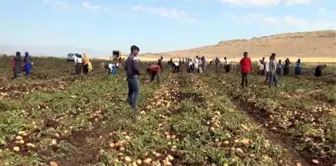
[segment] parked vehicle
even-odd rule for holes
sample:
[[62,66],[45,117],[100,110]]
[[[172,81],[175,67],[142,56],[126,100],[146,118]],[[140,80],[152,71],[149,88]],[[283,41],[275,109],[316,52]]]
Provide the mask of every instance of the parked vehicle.
[[69,53],[67,56],[67,61],[69,62],[73,62],[75,58],[75,55],[77,54],[73,53]]

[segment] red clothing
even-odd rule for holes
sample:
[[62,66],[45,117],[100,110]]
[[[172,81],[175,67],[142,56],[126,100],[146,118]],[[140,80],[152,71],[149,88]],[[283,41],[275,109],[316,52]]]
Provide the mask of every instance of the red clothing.
[[248,56],[247,58],[242,58],[240,62],[240,66],[242,74],[243,73],[247,73],[251,72],[252,65],[251,64],[251,60]]
[[154,64],[150,66],[150,70],[153,71],[157,72],[160,71],[161,67],[158,65],[154,65]]

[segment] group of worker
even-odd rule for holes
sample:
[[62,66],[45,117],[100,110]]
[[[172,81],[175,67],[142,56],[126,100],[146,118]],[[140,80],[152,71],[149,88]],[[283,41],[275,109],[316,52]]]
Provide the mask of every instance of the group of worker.
[[[291,63],[288,57],[283,64],[281,60],[276,61],[276,53],[272,53],[270,57],[269,56],[269,61],[265,61],[265,57],[264,56],[261,60],[257,61],[258,69],[258,75],[263,76],[265,76],[265,83],[269,85],[270,89],[271,88],[273,84],[278,87],[280,75],[281,76],[285,76],[289,74],[290,73],[290,69]],[[247,78],[249,73],[252,71],[252,67],[251,60],[248,56],[248,52],[244,52],[244,58],[240,60],[240,65],[242,76],[241,86],[243,87],[247,86],[248,82]],[[298,59],[296,63],[295,70],[295,75],[299,76],[301,73],[302,64],[301,59]],[[315,69],[315,76],[318,77],[322,76],[322,70],[326,68],[328,66],[324,65],[318,65]]]
[[75,54],[74,58],[75,68],[75,74],[78,75],[82,75],[82,74],[86,75],[91,71],[93,70],[92,65],[88,56],[86,53],[83,53],[83,57],[81,54]]
[[[139,84],[138,77],[140,74],[140,68],[137,56],[140,50],[137,46],[133,45],[130,49],[131,53],[127,58],[125,62],[125,69],[127,77],[128,91],[128,95],[127,99],[129,104],[133,110],[133,116],[137,114],[136,108],[140,89]],[[279,76],[289,74],[291,63],[288,57],[283,64],[280,60],[276,62],[276,54],[272,53],[267,63],[263,57],[258,63],[258,74],[262,76],[266,76],[265,83],[266,81],[271,88],[273,84],[277,87],[278,81]],[[196,56],[195,59],[186,58],[182,60],[179,58],[172,59],[168,62],[172,67],[174,73],[180,72],[180,65],[186,62],[187,72],[196,72],[201,73],[205,72],[207,64],[205,57]],[[22,59],[20,51],[16,53],[12,60],[12,65],[14,78],[19,77],[22,71],[25,71],[28,77],[31,73],[32,66],[33,64],[32,59],[28,52],[25,53],[25,57]],[[82,74],[82,72],[86,75],[93,69],[88,56],[85,52],[84,55],[76,54],[74,59],[75,65],[75,74]],[[244,52],[243,57],[240,61],[240,71],[242,75],[241,85],[244,89],[248,84],[248,74],[253,71],[250,57],[248,57],[248,52]],[[150,77],[151,83],[156,78],[159,84],[159,73],[163,71],[162,63],[163,57],[159,57],[157,64],[150,64],[146,70]],[[105,65],[105,69],[109,69],[109,73],[115,74],[116,73],[115,69],[121,66],[120,58],[116,64],[109,64]],[[322,76],[322,71],[327,65],[317,65],[315,72],[315,76]],[[302,64],[300,59],[296,63],[295,74],[300,76]],[[226,72],[230,72],[230,63],[225,56],[223,64]],[[216,68],[222,66],[218,57],[214,59]]]
[[26,76],[30,76],[31,74],[33,63],[31,56],[30,57],[29,52],[25,52],[25,55],[23,59],[20,52],[16,52],[16,54],[13,58],[12,61],[13,79],[16,78],[20,77],[22,75],[22,71],[24,71]]

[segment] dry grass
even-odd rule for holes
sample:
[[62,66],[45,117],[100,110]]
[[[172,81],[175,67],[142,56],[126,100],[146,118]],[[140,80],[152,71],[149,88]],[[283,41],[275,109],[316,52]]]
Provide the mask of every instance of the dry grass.
[[274,52],[281,57],[290,57],[311,58],[313,59],[318,58],[335,58],[336,44],[335,35],[335,31],[317,31],[313,32],[298,33],[288,34],[283,34],[264,37],[258,38],[253,38],[249,40],[238,40],[222,41],[215,45],[208,46],[165,53],[165,55],[174,56],[193,56],[198,55],[205,56],[210,58],[219,57],[224,57],[237,58],[241,57],[243,51],[247,51],[254,57],[258,57],[267,56]]
[[[293,61],[296,61],[300,57],[304,63],[314,63],[318,62],[325,63],[336,63],[336,34],[334,30],[329,30],[327,31],[301,32],[295,33],[274,35],[270,36],[248,39],[250,40],[243,39],[222,41],[215,45],[201,47],[162,53],[158,54],[152,54],[150,53],[139,56],[141,61],[156,61],[162,55],[166,61],[173,57],[194,57],[197,55],[207,57],[209,61],[217,57],[222,58],[227,57],[232,61],[239,61],[241,58],[244,51],[248,51],[254,62],[262,57],[268,57],[273,51],[278,55],[278,59],[284,59],[288,57]],[[101,57],[100,59],[109,60],[109,57]]]

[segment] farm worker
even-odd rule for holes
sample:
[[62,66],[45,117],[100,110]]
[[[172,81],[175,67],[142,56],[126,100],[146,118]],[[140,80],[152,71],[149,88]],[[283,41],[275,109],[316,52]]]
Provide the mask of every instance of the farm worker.
[[195,59],[194,60],[194,64],[193,62],[194,67],[194,71],[195,69],[197,73],[198,72],[199,64],[199,60],[197,55]]
[[322,70],[326,68],[328,66],[326,65],[318,65],[315,70],[315,76],[318,77],[322,76]]
[[117,62],[117,64],[115,64],[109,63],[111,64],[106,64],[105,67],[104,65],[105,69],[108,69],[108,75],[111,74],[116,74],[116,69],[119,67]]
[[76,74],[81,75],[82,73],[83,66],[83,62],[82,55],[78,54],[76,54],[75,59],[75,65],[76,71],[75,72]]
[[264,66],[265,61],[261,59],[262,60],[257,61],[258,71],[258,75],[262,76],[263,74],[264,76],[265,70],[265,64]]
[[278,77],[283,75],[283,66],[285,65],[283,65],[281,60],[279,60],[277,64],[277,68],[276,73],[278,76]]
[[172,58],[168,61],[168,65],[171,65],[173,69],[173,58]]
[[226,57],[224,57],[224,66],[226,73],[229,73],[230,71],[230,64]]
[[261,73],[262,76],[266,74],[266,69],[267,63],[265,59],[265,58],[264,56],[261,60],[261,64],[263,65],[263,71]]
[[202,64],[201,62],[202,66],[202,71],[205,72],[205,69],[207,64],[205,63],[207,63],[205,58],[206,57],[202,56],[201,60]]
[[175,58],[174,57],[172,64],[173,68],[173,72],[176,73],[178,73],[180,68],[180,66],[179,59]]
[[86,76],[88,74],[89,70],[89,61],[90,63],[89,58],[87,54],[88,53],[83,53],[83,72]]
[[91,71],[92,73],[93,69],[91,62],[88,63],[88,69],[90,73]]
[[265,68],[265,83],[266,85],[269,81],[269,74],[270,70],[269,65],[270,67],[269,62],[271,61],[271,57],[269,57],[269,61],[264,61],[265,66],[264,64]]
[[125,64],[125,68],[127,76],[128,88],[128,103],[132,108],[134,112],[132,113],[136,113],[136,107],[138,99],[140,87],[139,88],[138,77],[140,75],[140,71],[138,62],[136,56],[137,56],[139,52],[139,48],[137,46],[133,45],[130,50],[131,52],[131,53],[126,60]]
[[14,56],[12,60],[13,77],[14,78],[18,78],[21,74],[21,73],[23,66],[23,61],[21,55],[21,53],[20,52],[16,52],[15,58]]
[[289,70],[291,63],[289,59],[290,58],[286,58],[284,66],[284,70],[283,75],[285,76],[289,74]]
[[248,81],[248,73],[252,71],[252,67],[251,60],[248,56],[248,52],[244,52],[244,56],[240,61],[240,66],[242,77],[242,79],[241,84],[242,88],[247,87]]
[[268,62],[269,67],[268,78],[269,88],[271,88],[273,81],[276,87],[277,85],[277,76],[276,72],[277,68],[277,63],[275,59],[276,54],[275,53],[271,53],[273,54],[271,55],[269,63]]
[[159,80],[159,72],[161,71],[161,67],[159,65],[153,64],[151,65],[147,68],[147,72],[150,76],[151,77],[151,81],[152,83],[155,77],[156,77],[157,81],[157,83],[161,82]]
[[218,68],[220,64],[220,61],[218,57],[217,58],[216,56],[215,61],[216,68]]
[[192,60],[190,59],[188,59],[188,72],[193,72],[194,70],[194,64]]
[[299,58],[296,63],[295,73],[296,75],[300,75],[301,73],[301,68],[302,66],[301,61]]
[[25,52],[24,63],[24,67],[26,75],[27,76],[29,76],[31,73],[32,66],[33,64],[31,56],[30,57],[29,52]]
[[162,63],[163,57],[161,56],[158,60],[158,65],[160,66],[160,70],[163,71]]

